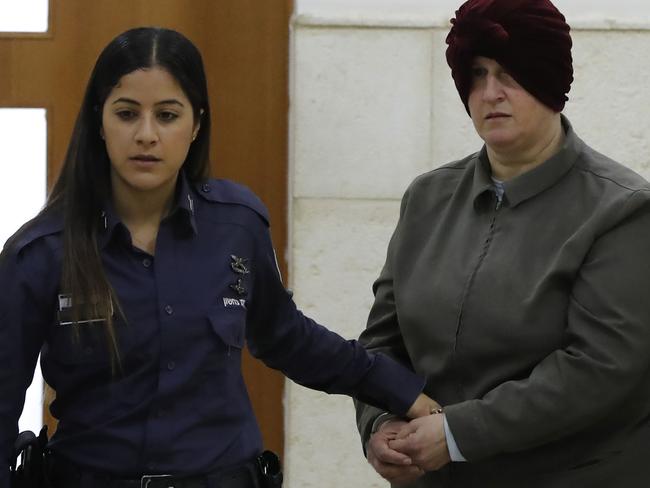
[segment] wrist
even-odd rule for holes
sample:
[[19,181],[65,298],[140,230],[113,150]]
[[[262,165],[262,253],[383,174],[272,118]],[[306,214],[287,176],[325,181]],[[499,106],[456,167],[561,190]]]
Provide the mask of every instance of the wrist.
[[382,425],[391,420],[401,418],[396,415],[386,412],[384,412],[375,418],[372,425],[370,433],[371,435],[376,433],[380,429]]

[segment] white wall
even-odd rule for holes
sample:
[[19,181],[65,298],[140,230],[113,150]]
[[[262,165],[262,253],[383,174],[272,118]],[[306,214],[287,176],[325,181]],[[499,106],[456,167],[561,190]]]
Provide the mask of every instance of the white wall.
[[[418,174],[479,149],[480,144],[454,88],[444,56],[449,13],[415,11],[425,5],[449,5],[452,12],[457,3],[444,0],[348,0],[333,12],[335,1],[299,0],[293,26],[291,66],[290,275],[297,303],[307,313],[348,338],[356,338],[363,328],[372,299],[371,286],[383,263],[387,242],[397,219],[400,198],[408,183]],[[646,89],[650,73],[650,22],[637,17],[634,24],[620,16],[601,15],[573,26],[575,79],[566,112],[579,135],[594,147],[650,177],[650,90]],[[288,383],[286,402],[286,444],[285,461],[287,488],[387,487],[365,462],[356,431],[352,402],[345,397],[329,396]],[[633,6],[647,15],[650,1],[615,1],[620,14]],[[558,7],[581,4],[611,10],[609,1],[557,0]],[[379,5],[385,10],[369,8]]]
[[[338,15],[344,17],[354,15],[359,15],[364,17],[391,16],[428,16],[432,18],[444,17],[447,21],[462,2],[457,0],[308,0],[296,0],[296,13],[304,15],[308,14],[319,15]],[[617,1],[607,0],[554,0],[553,2],[565,15],[573,23],[586,19],[594,20],[647,22],[650,18],[650,3],[646,0],[621,0]]]

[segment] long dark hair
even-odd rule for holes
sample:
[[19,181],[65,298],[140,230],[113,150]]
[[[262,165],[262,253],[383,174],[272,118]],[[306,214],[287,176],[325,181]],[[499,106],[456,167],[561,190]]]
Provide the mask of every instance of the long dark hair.
[[167,70],[178,82],[191,103],[196,121],[200,118],[201,128],[190,148],[183,166],[184,173],[190,182],[204,181],[209,175],[210,114],[205,73],[201,56],[197,48],[182,34],[168,29],[147,27],[129,30],[119,35],[108,44],[99,56],[90,77],[68,148],[61,172],[42,212],[62,212],[64,222],[63,239],[64,244],[61,291],[72,296],[72,315],[75,322],[84,317],[105,319],[108,342],[113,358],[119,362],[119,354],[113,320],[113,310],[120,311],[116,295],[105,275],[98,246],[97,234],[103,224],[102,210],[111,194],[110,163],[104,142],[100,135],[102,108],[109,94],[123,76],[136,70],[156,66]]

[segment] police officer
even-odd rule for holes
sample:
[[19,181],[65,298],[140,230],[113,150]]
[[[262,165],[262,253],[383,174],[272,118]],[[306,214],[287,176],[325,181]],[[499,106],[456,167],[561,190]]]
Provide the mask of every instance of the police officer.
[[[269,234],[267,210],[251,191],[232,182],[207,179],[210,117],[205,76],[199,50],[181,34],[167,29],[141,28],[122,33],[103,50],[92,72],[61,173],[43,211],[9,240],[0,259],[0,453],[8,460],[17,431],[17,422],[40,350],[44,378],[58,393],[50,409],[60,424],[49,444],[48,473],[54,487],[237,487],[276,486],[280,483],[272,459],[261,456],[262,441],[241,374],[241,350],[246,340],[253,355],[302,385],[331,393],[348,394],[401,415],[417,416],[428,413],[435,404],[421,393],[425,381],[382,354],[371,356],[355,341],[347,341],[301,314],[281,283]],[[8,487],[8,469],[0,470],[0,488]]]

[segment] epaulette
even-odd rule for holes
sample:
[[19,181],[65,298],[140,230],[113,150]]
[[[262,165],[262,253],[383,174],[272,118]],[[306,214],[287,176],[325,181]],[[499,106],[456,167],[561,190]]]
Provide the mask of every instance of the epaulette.
[[263,219],[268,227],[270,220],[267,208],[257,196],[247,187],[241,184],[225,179],[212,179],[195,185],[197,193],[210,202],[239,205],[245,206],[253,210]]
[[34,241],[42,237],[63,231],[63,220],[61,216],[55,215],[46,215],[40,214],[26,223],[11,237],[10,237],[5,245],[5,249],[11,248],[13,252],[17,254],[25,247]]

